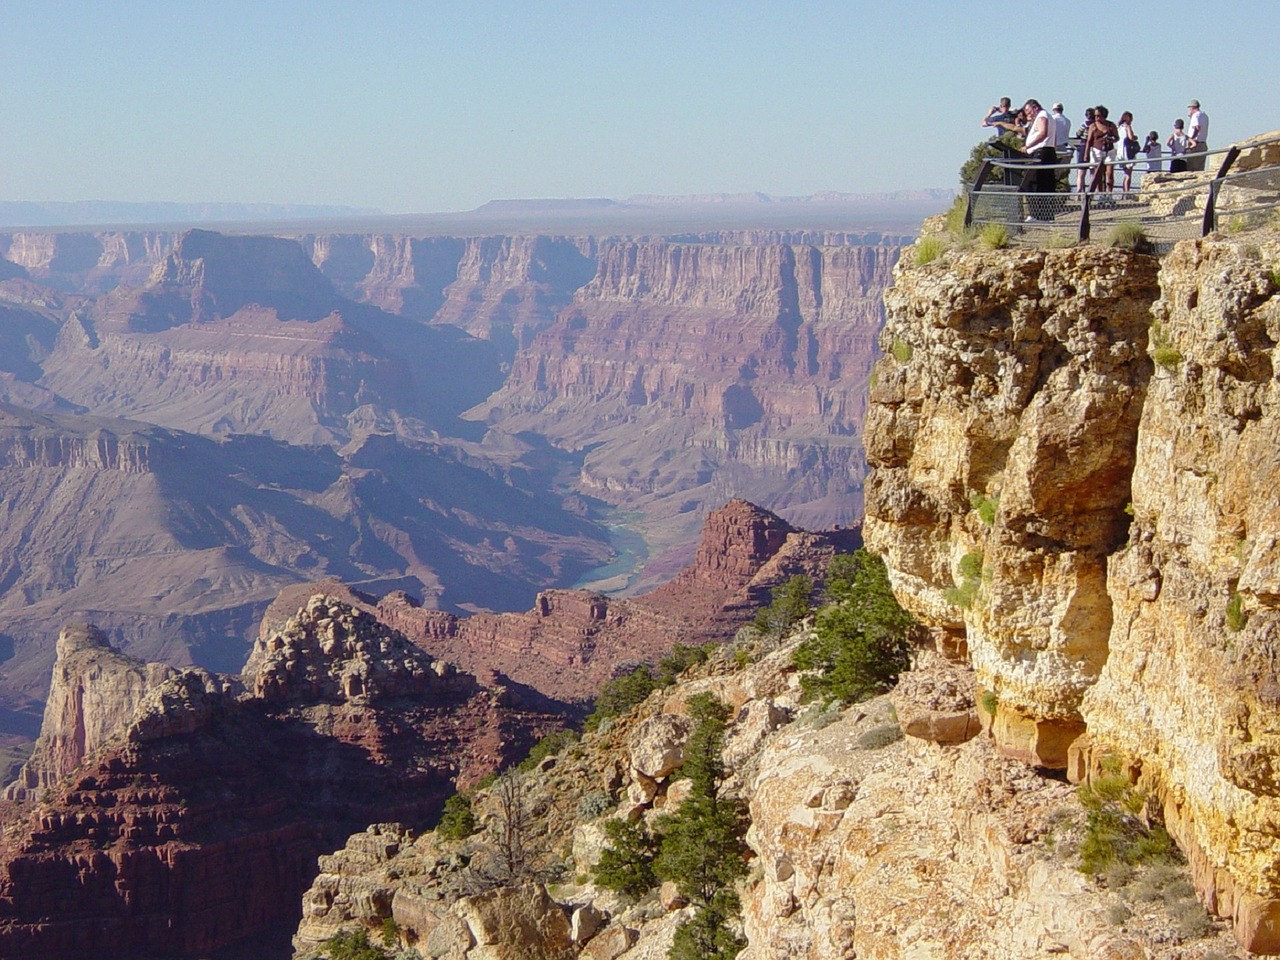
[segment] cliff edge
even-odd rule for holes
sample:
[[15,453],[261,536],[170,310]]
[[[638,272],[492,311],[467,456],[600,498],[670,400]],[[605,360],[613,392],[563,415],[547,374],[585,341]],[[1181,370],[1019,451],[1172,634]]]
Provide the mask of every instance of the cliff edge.
[[1211,912],[1231,919],[1242,946],[1257,953],[1280,953],[1280,692],[1277,632],[1280,627],[1280,512],[1273,491],[1280,478],[1280,401],[1273,367],[1280,326],[1280,232],[1265,230],[1182,243],[1164,259],[1099,247],[1030,251],[951,250],[922,265],[907,251],[886,299],[887,319],[867,423],[866,543],[885,557],[899,601],[935,631],[939,649],[974,666],[984,726],[1002,754],[1086,780],[1110,757],[1159,802],[1165,822],[1191,863],[1198,893]]

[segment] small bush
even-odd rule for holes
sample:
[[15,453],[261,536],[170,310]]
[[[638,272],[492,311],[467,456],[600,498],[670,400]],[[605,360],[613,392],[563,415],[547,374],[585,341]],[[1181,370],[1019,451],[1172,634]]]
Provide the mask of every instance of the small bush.
[[947,232],[954,237],[962,237],[966,230],[965,224],[968,202],[966,193],[961,193],[954,200],[952,205],[945,214],[945,224]]
[[592,713],[584,723],[587,730],[596,730],[604,720],[624,714],[646,699],[654,690],[658,689],[658,685],[648,666],[641,665],[629,673],[611,680],[604,685],[596,702]]
[[659,661],[657,675],[655,679],[659,687],[665,687],[674,684],[681,675],[692,666],[704,663],[708,660],[711,651],[717,645],[713,643],[705,645],[688,645],[677,643],[668,654]]
[[1155,363],[1166,369],[1175,370],[1181,363],[1183,358],[1179,350],[1171,344],[1167,333],[1162,324],[1156,322],[1152,325],[1150,334],[1151,350],[1151,355]]
[[874,750],[881,749],[901,740],[904,736],[899,724],[895,723],[879,725],[868,730],[859,736],[856,742],[857,748],[865,750]]
[[914,351],[911,344],[900,340],[895,339],[892,344],[890,351],[895,360],[902,364],[906,364],[912,359]]
[[578,804],[577,813],[578,819],[582,821],[589,821],[600,817],[612,807],[612,801],[606,793],[598,791],[584,796]]
[[632,821],[615,818],[604,822],[604,829],[609,841],[592,873],[596,882],[601,886],[637,898],[641,896],[657,885],[653,864],[659,850],[659,842],[643,820]]
[[1076,237],[1066,233],[1058,232],[1051,232],[1038,243],[1043,249],[1066,249],[1075,247],[1078,241]]
[[978,232],[978,242],[985,249],[992,250],[1003,249],[1009,247],[1010,237],[1007,228],[1001,224],[984,224]]
[[915,244],[915,261],[917,265],[923,266],[939,258],[946,251],[946,245],[938,236],[921,237]]
[[388,917],[383,920],[381,927],[380,935],[383,945],[389,949],[398,945],[400,932],[399,925],[393,917]]
[[950,603],[963,609],[970,609],[978,597],[981,587],[984,557],[982,553],[977,551],[964,554],[957,567],[961,580],[955,586],[944,591],[944,598]]
[[776,638],[785,636],[810,613],[812,606],[811,597],[813,585],[809,577],[796,574],[771,592],[771,604],[759,609],[753,624],[762,636]]
[[1237,593],[1233,593],[1227,603],[1225,615],[1225,621],[1228,628],[1234,632],[1241,630],[1245,625],[1247,618],[1242,609],[1242,597]]
[[543,759],[549,756],[557,755],[566,748],[578,742],[581,737],[576,730],[566,729],[551,733],[541,739],[532,747],[527,755],[518,765],[517,769],[523,772],[533,771]]
[[1269,273],[1269,278],[1271,285],[1274,289],[1280,289],[1280,269],[1272,268]]
[[793,656],[794,666],[807,673],[800,679],[806,697],[855,703],[888,690],[910,663],[910,635],[916,621],[899,606],[889,584],[883,560],[863,549],[850,554],[834,558],[827,570],[827,596],[833,601],[819,611],[815,619],[814,637],[799,646]]
[[457,793],[446,800],[440,820],[436,828],[437,834],[443,838],[456,841],[464,839],[475,833],[478,828],[478,824],[473,812],[470,798],[466,794]]
[[1131,223],[1120,223],[1113,226],[1106,234],[1103,239],[1103,244],[1108,247],[1142,253],[1149,252],[1151,245],[1144,230],[1139,224]]
[[1141,815],[1146,805],[1146,795],[1132,787],[1127,777],[1118,771],[1118,765],[1113,764],[1078,790],[1077,797],[1088,812],[1085,833],[1079,848],[1081,872],[1095,876],[1100,875],[1119,864],[1135,867],[1176,863],[1179,855],[1165,828],[1156,822],[1148,826]]
[[987,497],[977,493],[970,495],[970,505],[977,513],[980,519],[984,524],[989,526],[994,523],[998,511],[999,501],[999,496]]
[[369,942],[367,930],[361,929],[354,931],[342,931],[322,943],[321,948],[321,956],[330,960],[388,960],[388,954],[381,948]]
[[998,710],[999,702],[998,695],[993,691],[988,690],[983,692],[979,699],[979,705],[982,710],[990,716],[994,716]]

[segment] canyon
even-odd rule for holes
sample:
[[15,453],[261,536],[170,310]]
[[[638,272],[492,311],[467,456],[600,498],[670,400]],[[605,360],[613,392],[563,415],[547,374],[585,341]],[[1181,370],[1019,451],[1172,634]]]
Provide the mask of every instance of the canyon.
[[379,596],[395,591],[448,615],[525,610],[539,590],[579,586],[631,594],[666,581],[693,558],[699,527],[709,512],[742,495],[811,529],[856,523],[864,471],[858,441],[883,287],[905,235],[867,231],[761,230],[644,237],[590,235],[222,234],[194,230],[0,233],[0,519],[0,727],[14,736],[33,736],[61,624],[90,619],[131,656],[226,672],[237,669],[271,600],[287,585],[332,578]]
[[[491,614],[462,618],[424,609],[399,593],[378,600],[335,581],[287,587],[268,609],[244,668],[234,675],[140,661],[112,647],[104,633],[92,624],[70,624],[61,630],[40,737],[0,806],[0,957],[84,958],[280,955],[319,856],[377,817],[423,825],[435,820],[446,797],[521,758],[538,737],[565,727],[584,691],[645,659],[656,660],[677,641],[699,645],[731,639],[775,585],[798,573],[820,578],[831,557],[856,545],[856,533],[809,534],[742,500],[709,516],[695,563],[665,587],[638,598],[618,600],[582,591],[545,591],[527,614]],[[467,670],[439,657],[457,653]]]

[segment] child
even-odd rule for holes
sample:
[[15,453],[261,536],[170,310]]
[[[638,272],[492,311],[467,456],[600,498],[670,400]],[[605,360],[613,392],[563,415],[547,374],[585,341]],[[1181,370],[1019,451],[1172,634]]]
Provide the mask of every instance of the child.
[[1146,167],[1146,173],[1157,173],[1163,170],[1163,163],[1159,161],[1163,153],[1157,130],[1147,133],[1141,152],[1147,156],[1149,162]]
[[1170,149],[1170,172],[1187,172],[1187,161],[1182,157],[1186,150],[1188,141],[1184,131],[1184,121],[1180,118],[1174,121],[1174,131],[1165,143]]

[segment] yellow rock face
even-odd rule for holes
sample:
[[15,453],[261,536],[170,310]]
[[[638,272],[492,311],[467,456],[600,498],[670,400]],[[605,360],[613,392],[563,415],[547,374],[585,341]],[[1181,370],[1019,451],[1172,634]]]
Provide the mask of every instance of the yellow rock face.
[[867,487],[865,534],[868,545],[885,556],[899,599],[921,620],[944,631],[963,631],[979,684],[999,700],[993,734],[1005,752],[1043,766],[1064,767],[1067,743],[1081,730],[1080,701],[1105,662],[1111,614],[1105,591],[1105,558],[1124,538],[1137,427],[1150,370],[1146,347],[1149,307],[1157,294],[1154,259],[1085,247],[1079,250],[952,253],[922,268],[904,259],[886,299],[889,314],[866,433],[867,456],[875,471]]
[[1049,251],[950,252],[923,267],[904,257],[886,302],[889,312],[868,422],[867,544],[885,557],[899,601],[936,630],[964,640],[987,709],[978,712],[1001,753],[1082,777],[1101,755],[1120,756],[1162,802],[1168,827],[1190,859],[1202,900],[1233,922],[1242,944],[1255,952],[1280,953],[1280,393],[1273,364],[1280,327],[1280,235],[1259,232],[1183,243],[1163,261],[1095,247]]

